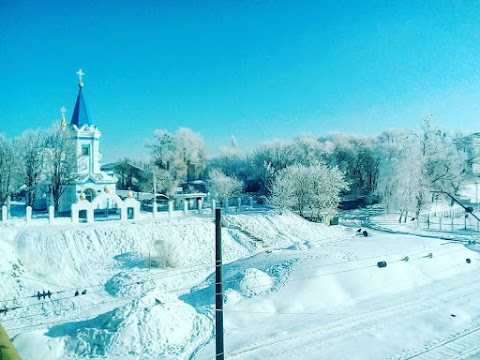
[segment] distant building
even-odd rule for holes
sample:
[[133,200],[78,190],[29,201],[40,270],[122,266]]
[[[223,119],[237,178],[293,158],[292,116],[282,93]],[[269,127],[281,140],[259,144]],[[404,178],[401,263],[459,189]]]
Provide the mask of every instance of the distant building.
[[70,124],[67,125],[65,118],[65,111],[62,112],[62,126],[68,128],[76,142],[77,148],[77,180],[68,185],[61,198],[59,210],[61,212],[70,211],[71,205],[83,197],[91,201],[100,193],[104,192],[115,193],[117,179],[112,175],[101,170],[100,161],[102,157],[99,149],[101,133],[96,125],[94,125],[88,113],[83,94],[84,85],[82,81],[83,72],[80,69],[78,73],[80,79],[79,84],[79,90]]
[[112,176],[116,177],[118,179],[117,186],[117,190],[131,190],[137,192],[142,191],[144,183],[146,179],[149,174],[143,169],[134,164],[125,160],[120,162],[108,163],[101,166],[101,170]]

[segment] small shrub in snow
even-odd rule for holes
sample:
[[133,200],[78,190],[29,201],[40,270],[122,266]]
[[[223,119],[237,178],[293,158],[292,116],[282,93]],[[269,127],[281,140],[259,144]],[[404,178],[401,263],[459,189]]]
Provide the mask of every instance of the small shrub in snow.
[[164,240],[160,240],[155,242],[156,256],[151,256],[151,266],[154,267],[161,268],[172,267],[176,267],[177,262],[176,258],[172,244]]

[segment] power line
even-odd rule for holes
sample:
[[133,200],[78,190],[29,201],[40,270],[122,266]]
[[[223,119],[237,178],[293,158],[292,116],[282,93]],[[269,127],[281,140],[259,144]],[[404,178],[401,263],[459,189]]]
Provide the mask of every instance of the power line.
[[[72,287],[68,287],[63,285],[56,284],[33,278],[25,276],[17,276],[17,277],[23,278],[42,283],[49,285],[63,288],[69,290],[63,291],[58,291],[51,294],[59,294],[64,293],[70,291],[74,291],[80,288],[83,289],[90,289],[96,287],[104,286],[106,284],[100,283],[93,285]],[[325,242],[325,244],[330,244],[336,242],[340,242],[354,238],[354,236],[346,236],[342,238],[334,237],[325,237],[321,239],[317,240],[312,240],[308,241],[309,243],[316,242]],[[197,270],[201,270],[203,266],[207,265],[206,268],[216,265],[209,265],[203,262],[180,268],[186,269],[189,268],[195,268],[193,272]],[[19,297],[14,297],[10,299],[2,300],[4,302],[36,297],[36,295],[29,296]],[[197,227],[199,224],[181,224],[182,227],[188,226]],[[168,224],[164,226],[179,228],[179,225],[168,225]],[[1,272],[1,273],[13,276],[15,277],[15,275],[5,272]],[[171,269],[165,271],[176,271],[180,269]],[[336,239],[336,241],[328,241],[333,239]],[[387,256],[390,254],[385,254],[381,256]]]
[[[363,269],[372,267],[376,267],[376,265],[368,265],[370,266],[360,267],[330,273],[307,277],[294,279],[289,279],[290,282],[295,281],[302,281],[313,278],[322,277],[328,276],[341,273]],[[162,301],[161,304],[170,304],[179,302],[183,302],[186,300],[191,300],[205,297],[199,294],[197,295],[188,295],[184,296],[182,300],[179,299],[166,301]],[[86,305],[77,308],[85,308],[92,307],[108,303],[120,302],[123,301],[127,302],[132,301],[137,301],[142,298],[132,299],[118,299],[106,302]],[[53,322],[42,323],[35,324],[7,330],[9,331],[28,328],[40,326],[51,323]],[[185,288],[172,289],[164,292],[168,293],[191,289],[191,287],[183,287]],[[74,298],[72,297],[67,297],[65,298],[52,300],[52,301],[40,303],[37,305],[42,305],[46,304],[60,301],[69,298]],[[46,315],[42,313],[36,314],[28,315],[18,318],[26,318],[35,316]],[[449,254],[463,249],[457,249],[452,251],[436,256],[437,257]],[[271,286],[271,284],[266,285],[260,285],[252,287],[249,287],[249,289],[253,289],[267,286]],[[55,322],[61,323],[69,320],[62,319]],[[236,279],[227,282],[235,282],[239,280]],[[423,259],[425,257],[422,257],[411,261]],[[347,315],[355,315],[353,314],[344,314]],[[90,314],[88,318],[92,318]],[[7,319],[11,321],[15,319]],[[332,316],[335,314],[331,314]]]
[[[157,276],[164,278],[169,278],[169,277],[182,275],[198,271],[204,269],[214,268],[214,264],[202,267],[189,266],[180,268],[168,269],[164,270]],[[86,286],[82,286],[67,288],[70,290],[65,290],[53,292],[50,294],[60,294],[75,291],[79,289],[85,290],[86,289],[90,289],[98,287],[104,287],[107,283],[98,283],[91,285]],[[33,298],[37,297],[37,295],[29,295],[31,296],[18,297],[2,300],[2,302],[13,301],[24,299]],[[138,281],[133,281],[123,285],[132,285],[139,284],[147,282],[151,280],[157,279],[157,277]],[[173,272],[177,272],[184,269],[188,269],[193,267],[193,270],[179,273],[174,275]],[[57,284],[47,283],[42,281],[38,281],[48,284],[48,285],[61,286]],[[142,273],[149,273],[149,271],[147,270]],[[166,273],[172,273],[172,274],[163,275]],[[12,274],[6,273],[7,274],[13,276]]]
[[[321,274],[299,278],[289,279],[290,282],[295,281],[301,281],[309,279],[330,276],[338,274],[360,270],[364,269],[377,267],[377,264],[372,264],[366,266],[358,267]],[[77,298],[77,296],[68,296],[65,297],[48,301],[20,306],[16,306],[7,310],[9,311],[37,306],[42,306],[46,304],[54,303],[69,299]],[[165,293],[170,293],[185,290],[191,290],[190,286],[166,290]],[[236,283],[243,278],[239,276],[236,278],[231,280],[223,281],[224,284]],[[269,283],[267,284],[261,284],[248,288],[253,289],[273,286]],[[438,257],[462,250],[463,249],[456,249],[443,254],[437,255],[434,258]],[[186,295],[183,299],[191,299],[199,297],[194,295],[190,296]],[[130,286],[139,283],[137,282],[131,282],[133,283],[122,284],[122,286]],[[403,261],[405,259],[398,259],[400,260],[391,261],[389,264]],[[305,270],[305,268],[300,269],[291,269],[292,272]],[[89,295],[102,292],[103,290],[88,293]],[[411,261],[419,260],[426,257],[421,257],[417,259],[411,259]],[[412,255],[411,256],[417,255],[424,252],[419,252]],[[369,258],[355,260],[358,261],[362,261]],[[211,282],[207,286],[213,285],[215,282]],[[123,301],[129,299],[121,299],[117,301]],[[146,282],[154,279],[149,279],[142,282]],[[323,266],[328,266],[333,264],[327,264]]]
[[[320,265],[307,268],[290,269],[291,272],[298,271],[303,271],[315,268],[320,268],[337,265],[347,264],[357,262],[394,255],[400,253],[405,253],[404,251],[394,252],[395,253],[381,254],[375,256],[357,259],[346,262],[340,262]],[[175,276],[183,275],[195,272],[200,269],[197,269],[189,271],[173,274],[164,275],[164,272],[161,273],[154,277],[150,277],[143,280],[134,280],[128,283],[121,284],[122,287],[126,287],[130,286],[139,285],[159,279],[163,279]],[[6,310],[13,310],[42,305],[56,302],[77,297],[79,295],[75,295],[71,296],[66,296],[61,298],[43,302],[16,306]],[[315,277],[319,277],[354,271],[378,266],[375,264],[360,267],[352,268],[315,276]],[[100,284],[82,288],[80,289],[91,289],[97,287],[103,287],[100,290],[87,292],[87,294],[93,294],[103,292],[106,283]],[[436,249],[443,245],[438,245],[410,255],[413,256],[424,253],[428,251]],[[240,274],[235,279],[223,281],[226,284],[238,282],[241,278]],[[185,287],[176,289],[169,290],[166,292],[188,290],[192,287]],[[69,291],[60,291],[51,293],[51,295],[67,293]],[[33,295],[23,298],[34,298],[39,295]],[[271,284],[267,284],[265,285],[257,285],[260,287],[271,286]],[[3,300],[5,301],[18,300],[22,298],[18,298],[16,299]],[[403,261],[403,259],[393,261],[390,263]],[[172,269],[172,272],[176,270],[183,270],[181,269]],[[206,270],[211,267],[205,267]],[[458,251],[463,249],[458,249]],[[208,284],[212,285],[213,283]]]
[[[20,329],[31,328],[41,326],[45,324],[54,323],[63,323],[70,320],[76,320],[81,321],[92,318],[92,314],[88,314],[90,315],[82,318],[78,317],[70,319],[59,319],[55,321],[47,322],[43,322],[35,324],[19,327],[7,329],[7,331],[11,331]],[[96,303],[80,306],[75,309],[63,309],[66,311],[73,311],[82,308],[98,307],[98,306],[110,303],[121,302],[123,301],[127,303],[129,302],[142,300],[144,298],[128,298],[126,299],[116,299],[111,301]],[[178,303],[184,303],[183,299],[184,300],[190,300],[194,299],[203,298],[203,295],[193,295],[189,296],[185,296],[182,300],[178,299],[174,300],[167,300],[161,301],[157,304],[141,307],[144,308],[149,308],[154,306]],[[27,315],[26,316],[4,320],[7,321],[11,321],[23,318],[27,318],[35,316],[45,315],[45,313],[39,313],[35,314]],[[93,316],[103,315],[106,312],[102,312]],[[173,291],[166,291],[169,292],[175,292]]]

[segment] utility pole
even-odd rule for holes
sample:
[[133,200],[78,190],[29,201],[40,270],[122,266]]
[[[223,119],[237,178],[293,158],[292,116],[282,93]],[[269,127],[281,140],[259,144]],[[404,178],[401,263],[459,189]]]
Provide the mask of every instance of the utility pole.
[[222,265],[221,220],[221,209],[216,207],[215,212],[216,238],[216,271],[215,294],[216,306],[215,311],[216,333],[216,360],[224,360],[224,342],[223,319],[223,300],[222,277]]
[[157,193],[156,184],[155,163],[153,162],[152,162],[152,167],[153,185],[153,191],[154,195],[153,199],[152,210],[153,217],[155,218],[158,209],[157,206],[156,197]]

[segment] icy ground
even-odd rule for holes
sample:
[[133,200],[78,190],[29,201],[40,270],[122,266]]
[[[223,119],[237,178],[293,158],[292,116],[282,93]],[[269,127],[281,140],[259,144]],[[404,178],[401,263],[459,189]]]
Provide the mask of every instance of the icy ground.
[[[364,214],[352,212],[342,226],[332,227],[310,223],[292,214],[279,215],[273,212],[230,214],[224,218],[223,236],[225,309],[225,355],[229,359],[480,359],[480,260],[477,233],[469,232],[415,234],[412,229],[385,223],[381,226]],[[213,359],[215,354],[214,327],[214,224],[211,216],[197,217],[192,216],[172,219],[73,225],[20,226],[16,224],[0,226],[0,322],[8,332],[23,359],[56,359],[97,358],[120,359]],[[356,231],[359,225],[370,233],[368,237],[360,236]],[[148,268],[149,253],[153,258],[154,267]],[[387,261],[383,269],[377,266],[378,261]]]

